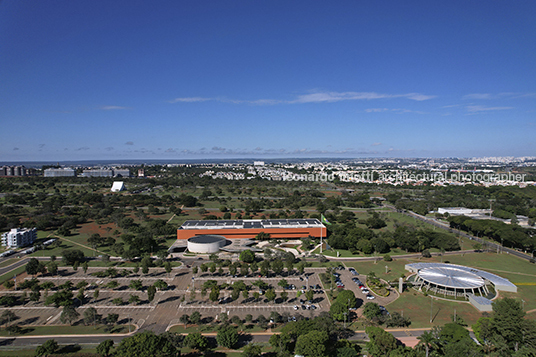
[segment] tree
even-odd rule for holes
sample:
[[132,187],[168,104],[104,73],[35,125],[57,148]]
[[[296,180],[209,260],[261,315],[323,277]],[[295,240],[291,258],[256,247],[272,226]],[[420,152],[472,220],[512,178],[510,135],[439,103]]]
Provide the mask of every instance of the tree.
[[168,339],[161,335],[156,335],[151,331],[143,331],[145,332],[138,333],[133,336],[123,339],[116,350],[114,356],[121,357],[130,357],[134,356],[139,357],[153,357],[157,356],[161,357],[168,356],[177,356],[177,349]]
[[62,261],[66,264],[71,266],[77,261],[79,262],[84,260],[84,254],[81,250],[75,249],[67,249],[62,251]]
[[266,276],[269,274],[270,268],[271,266],[270,261],[266,260],[263,260],[260,267],[260,274],[264,276]]
[[190,320],[192,323],[197,325],[198,324],[201,322],[201,314],[197,311],[195,311],[191,314],[190,319]]
[[73,294],[71,291],[67,290],[61,290],[46,298],[45,303],[45,305],[47,305],[53,304],[57,307],[61,306],[65,306],[72,305]]
[[242,356],[245,357],[257,357],[261,356],[262,352],[262,349],[260,345],[250,343],[244,347],[242,351]]
[[419,345],[424,345],[425,347],[425,357],[429,357],[430,348],[435,343],[433,342],[437,340],[433,333],[429,331],[426,331],[418,337],[417,338],[419,341]]
[[180,322],[184,324],[184,325],[186,329],[186,325],[190,322],[190,318],[187,314],[183,314],[179,319]]
[[306,291],[305,296],[307,300],[312,301],[314,297],[314,291],[310,289]]
[[140,297],[136,295],[131,294],[128,301],[130,305],[131,304],[137,305],[140,301]]
[[186,336],[184,340],[184,344],[185,346],[195,350],[202,351],[206,350],[208,347],[208,342],[207,338],[200,333],[198,332],[194,332],[196,333],[191,333]]
[[164,265],[165,270],[168,275],[168,278],[170,273],[171,273],[172,269],[171,263],[168,261],[166,261]]
[[297,268],[299,272],[299,273],[303,275],[305,267],[305,263],[303,261],[299,263],[298,262]]
[[282,300],[285,301],[288,299],[288,293],[286,291],[282,291],[280,295]]
[[142,274],[146,275],[147,274],[149,273],[149,264],[145,259],[145,257],[142,261],[142,267],[141,265]]
[[[85,260],[82,264],[82,268],[84,272],[84,274],[86,274],[88,269],[88,262],[86,261]],[[113,344],[113,341],[112,342]]]
[[156,288],[152,285],[147,288],[148,300],[150,302],[152,302],[154,298],[156,293]]
[[98,354],[104,357],[108,357],[110,355],[110,351],[114,344],[114,341],[110,339],[108,339],[103,341],[97,346],[96,351]]
[[397,345],[396,338],[391,334],[387,332],[380,328],[371,326],[366,328],[366,332],[370,340],[367,344],[367,348],[370,354],[374,356],[388,356],[390,352],[396,349]]
[[143,285],[141,280],[132,280],[130,284],[129,283],[129,287],[135,290],[139,290],[138,291],[143,289]]
[[29,300],[34,302],[38,302],[40,300],[41,294],[39,290],[32,290],[31,294],[30,292]]
[[278,286],[279,286],[284,289],[285,288],[288,286],[288,283],[286,279],[282,279],[278,282]]
[[239,340],[239,336],[237,330],[233,327],[228,325],[226,326],[222,326],[218,331],[216,338],[218,345],[224,347],[229,348],[233,348]]
[[287,274],[289,275],[292,274],[294,265],[294,260],[291,260],[289,259],[285,261],[285,266],[287,270]]
[[60,321],[63,323],[68,323],[72,325],[73,322],[77,320],[80,316],[80,315],[76,310],[76,308],[72,305],[67,305],[69,306],[64,306],[63,310],[60,316]]
[[326,344],[329,340],[328,334],[324,331],[314,330],[304,335],[300,335],[296,341],[295,353],[307,357],[325,356]]
[[99,289],[95,289],[94,291],[93,298],[94,296],[94,301],[96,302],[99,296]]
[[155,288],[159,289],[160,290],[164,290],[168,288],[168,284],[164,281],[160,279],[158,279],[154,284]]
[[39,272],[39,268],[40,262],[35,258],[31,258],[28,263],[27,263],[25,268],[27,273],[30,275],[35,275]]
[[54,353],[58,350],[59,347],[56,341],[52,339],[53,340],[48,340],[42,345],[37,347],[36,350],[36,356],[47,356]]
[[86,309],[85,310],[83,314],[84,323],[87,325],[89,325],[96,322],[98,316],[97,311],[94,307],[90,307]]
[[113,325],[118,322],[119,316],[120,315],[113,313],[109,314],[108,314],[106,318],[106,324],[111,325]]
[[269,301],[271,301],[275,300],[276,296],[274,289],[268,289],[265,294],[266,299]]
[[493,302],[493,308],[492,329],[494,334],[502,337],[505,341],[511,350],[514,350],[515,345],[523,344],[523,335],[522,328],[525,315],[520,301],[510,298],[504,298]]
[[282,260],[281,259],[277,259],[273,261],[271,265],[272,265],[272,270],[273,270],[275,274],[280,275],[282,272],[284,268],[284,264]]
[[4,310],[4,311],[0,317],[0,325],[6,325],[6,329],[8,327],[8,323],[9,324],[17,319],[19,317],[10,310]]
[[214,302],[218,300],[219,298],[220,293],[220,289],[216,286],[213,286],[209,295],[209,299]]
[[242,251],[239,256],[239,259],[244,262],[247,263],[252,263],[255,259],[255,255],[251,250],[247,249],[247,250]]
[[255,239],[260,240],[268,240],[272,237],[271,236],[269,233],[261,232],[255,236]]
[[363,314],[367,319],[372,320],[381,316],[382,315],[382,311],[377,303],[367,302],[364,307]]

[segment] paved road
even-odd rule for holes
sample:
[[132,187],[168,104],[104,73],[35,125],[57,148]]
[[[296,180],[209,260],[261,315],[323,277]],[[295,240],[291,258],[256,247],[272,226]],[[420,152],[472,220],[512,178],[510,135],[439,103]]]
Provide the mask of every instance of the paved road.
[[[0,275],[6,274],[6,273],[26,264],[27,264],[31,257],[27,257],[25,258],[20,260],[6,267],[4,267],[0,268]],[[51,259],[48,257],[34,257],[40,260],[45,261]],[[7,257],[0,260],[0,262],[4,261],[5,260],[13,259],[13,256],[9,257]]]

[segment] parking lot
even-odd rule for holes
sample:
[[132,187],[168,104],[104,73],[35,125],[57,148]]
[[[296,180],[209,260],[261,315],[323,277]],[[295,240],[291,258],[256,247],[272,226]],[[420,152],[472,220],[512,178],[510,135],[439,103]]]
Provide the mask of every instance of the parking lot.
[[[256,319],[260,314],[268,318],[273,311],[291,319],[296,316],[313,317],[324,311],[329,311],[330,305],[318,275],[326,269],[307,268],[305,274],[300,275],[261,277],[254,275],[243,277],[232,277],[225,274],[198,273],[194,276],[189,267],[175,268],[169,276],[163,269],[152,268],[148,275],[132,274],[126,277],[108,278],[99,278],[89,274],[104,268],[91,268],[85,273],[80,269],[76,270],[62,268],[58,276],[37,276],[40,283],[51,281],[57,286],[71,280],[74,286],[81,281],[87,282],[84,302],[76,308],[82,320],[85,308],[94,307],[104,319],[110,313],[119,314],[118,324],[130,321],[143,329],[147,328],[157,332],[163,332],[172,324],[176,323],[180,316],[198,311],[204,317],[215,317],[223,312],[231,316],[237,315],[242,319],[251,314]],[[0,308],[0,311],[10,309],[16,314],[20,325],[61,325],[60,318],[63,307],[45,306],[44,291],[41,291],[41,298],[39,302],[28,302],[24,305],[7,308]],[[214,280],[219,284],[232,284],[237,281],[245,282],[250,295],[244,299],[242,294],[234,301],[230,298],[232,291],[231,287],[220,290],[220,301],[209,301],[208,294],[201,296],[201,285],[208,280]],[[260,279],[276,291],[276,300],[269,302],[263,294],[257,300],[252,295],[260,289],[252,284]],[[153,301],[149,303],[145,289],[159,279],[165,281],[170,288],[157,292]],[[129,285],[134,280],[141,280],[144,288],[140,291],[132,289]],[[311,288],[314,292],[312,301],[306,301],[304,293]],[[139,303],[129,305],[128,301],[132,294],[139,297]],[[286,290],[277,285],[282,278],[289,282]],[[111,281],[116,281],[119,285],[113,289],[104,287]],[[24,290],[4,292],[9,294],[22,295]],[[123,304],[119,305],[112,300],[122,298]],[[288,296],[284,301],[280,296],[284,290]],[[94,300],[94,291],[99,288],[98,298]],[[55,294],[56,289],[51,289],[47,295]],[[76,297],[78,289],[73,288],[72,292]],[[195,294],[191,293],[195,285]]]

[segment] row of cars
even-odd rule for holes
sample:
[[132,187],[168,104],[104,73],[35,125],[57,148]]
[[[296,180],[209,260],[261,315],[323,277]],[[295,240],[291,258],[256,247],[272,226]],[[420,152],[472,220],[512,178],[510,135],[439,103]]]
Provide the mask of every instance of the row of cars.
[[362,294],[366,294],[367,301],[368,300],[374,300],[375,298],[361,281],[356,277],[352,278],[352,279],[358,286],[361,290]]

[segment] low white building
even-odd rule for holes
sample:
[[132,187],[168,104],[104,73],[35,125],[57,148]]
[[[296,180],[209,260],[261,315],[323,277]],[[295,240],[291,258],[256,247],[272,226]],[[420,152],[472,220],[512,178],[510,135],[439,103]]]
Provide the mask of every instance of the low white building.
[[116,181],[118,182],[114,182],[111,189],[112,192],[119,192],[125,190],[124,182],[120,181]]
[[15,228],[10,231],[2,234],[1,242],[3,246],[12,247],[22,247],[27,246],[34,243],[37,238],[37,229],[35,228],[29,229],[25,229]]
[[449,207],[445,208],[438,208],[438,212],[439,214],[443,214],[447,213],[450,215],[468,215],[472,213],[473,211],[472,209],[461,207]]

